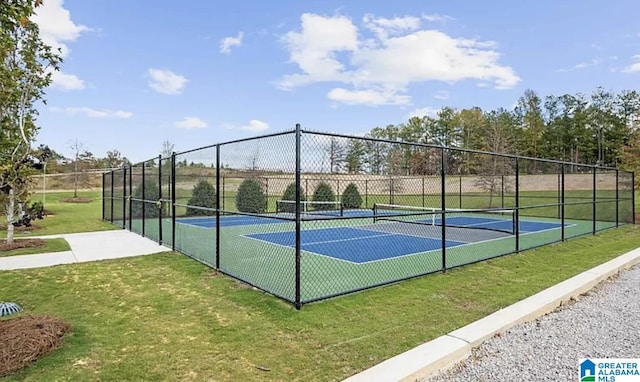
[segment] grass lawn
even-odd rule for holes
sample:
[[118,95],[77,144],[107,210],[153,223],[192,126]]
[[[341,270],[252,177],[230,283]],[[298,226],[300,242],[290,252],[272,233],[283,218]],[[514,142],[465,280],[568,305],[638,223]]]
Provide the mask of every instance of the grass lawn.
[[187,257],[173,253],[38,269],[0,272],[0,295],[4,301],[18,302],[30,314],[50,314],[60,316],[73,325],[72,334],[66,338],[62,348],[6,380],[10,381],[87,380],[121,381],[126,380],[202,380],[329,381],[340,380],[388,358],[478,319],[640,245],[640,227],[629,226],[468,266],[306,306],[298,312],[289,304],[220,275]]
[[[84,232],[105,230],[118,228],[101,220],[102,197],[101,190],[91,191],[78,192],[78,196],[92,199],[91,203],[79,203],[61,202],[60,199],[73,197],[73,192],[58,192],[60,193],[47,192],[45,201],[46,210],[51,214],[41,220],[37,220],[33,222],[35,228],[28,230],[29,234],[23,234],[16,231],[16,238],[33,236],[37,236],[66,233]],[[42,194],[34,193],[31,198],[31,201],[42,201]],[[6,237],[6,230],[0,230],[0,237]]]
[[45,244],[44,246],[35,248],[22,248],[6,251],[0,251],[0,257],[5,257],[9,256],[22,255],[42,253],[54,252],[69,251],[70,247],[66,240],[61,238],[55,239],[48,239],[44,240]]

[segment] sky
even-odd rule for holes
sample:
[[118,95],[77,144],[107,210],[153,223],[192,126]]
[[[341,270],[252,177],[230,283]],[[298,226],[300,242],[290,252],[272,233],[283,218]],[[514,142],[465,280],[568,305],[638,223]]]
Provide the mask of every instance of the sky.
[[134,163],[159,155],[166,140],[173,144],[177,152],[226,141],[293,129],[297,122],[307,129],[361,136],[373,128],[404,122],[412,116],[432,115],[442,107],[512,108],[527,88],[543,96],[593,92],[598,86],[613,91],[640,88],[640,4],[639,0],[438,1],[292,0],[178,1],[158,0],[45,0],[33,18],[40,26],[42,40],[61,51],[64,60],[46,92],[47,105],[40,105],[38,141],[71,158],[71,145],[76,141],[97,157],[104,157],[109,150],[118,150]]

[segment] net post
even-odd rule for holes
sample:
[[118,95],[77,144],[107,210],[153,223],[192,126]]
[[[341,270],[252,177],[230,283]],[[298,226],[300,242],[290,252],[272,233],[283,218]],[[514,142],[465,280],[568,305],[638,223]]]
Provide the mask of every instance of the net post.
[[171,160],[171,200],[172,220],[171,225],[172,223],[172,240],[171,247],[174,252],[176,248],[176,208],[175,204],[176,200],[176,153],[172,151]]
[[142,187],[141,208],[142,215],[141,220],[142,227],[141,232],[142,237],[145,237],[145,225],[146,207],[145,203],[146,199],[145,185],[146,181],[146,177],[145,172],[146,162],[142,162]]
[[158,228],[159,232],[158,237],[158,244],[161,245],[162,243],[163,232],[162,221],[163,217],[162,192],[162,155],[158,155],[158,182],[159,188],[158,199],[159,197],[158,204],[159,209],[158,214]]
[[515,159],[516,163],[515,170],[515,225],[516,223],[515,232],[515,252],[520,252],[520,238],[519,221],[520,203],[519,184],[520,186],[519,165],[519,159],[517,156]]
[[566,237],[565,226],[565,167],[564,163],[562,164],[561,165],[561,196],[560,206],[561,212],[561,241],[565,241]]
[[132,172],[133,166],[131,165],[130,164],[128,174],[129,172],[129,183],[128,202],[129,200],[128,207],[129,215],[128,213],[129,221],[129,230],[132,230],[132,224],[133,220],[132,215],[132,200],[131,200],[133,189],[133,181]]
[[596,202],[597,198],[596,191],[596,181],[597,167],[593,167],[593,183],[592,188],[593,186],[592,203],[593,208],[592,215],[592,234],[596,234]]
[[443,145],[441,148],[441,206],[442,215],[441,216],[441,235],[442,257],[441,259],[442,263],[442,271],[445,272],[446,270],[446,212],[445,214],[446,207],[445,186],[446,186],[445,179],[445,149]]
[[216,208],[215,212],[216,226],[216,233],[215,231],[216,239],[215,255],[216,257],[216,269],[220,270],[220,207],[220,194],[221,196],[220,188],[220,150],[220,146],[219,143],[216,147],[216,188],[218,192],[216,194]]
[[301,205],[300,201],[301,189],[301,126],[298,122],[295,126],[295,176],[296,192],[295,201],[296,205],[295,212],[295,306],[298,311],[301,307],[301,213],[300,209]]

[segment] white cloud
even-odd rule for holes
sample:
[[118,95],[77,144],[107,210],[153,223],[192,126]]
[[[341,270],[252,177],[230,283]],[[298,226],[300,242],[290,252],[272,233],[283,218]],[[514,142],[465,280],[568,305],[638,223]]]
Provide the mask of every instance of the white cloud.
[[434,14],[424,14],[426,15],[422,15],[422,19],[423,19],[429,22],[445,22],[454,20],[454,18],[450,16],[446,15]]
[[199,129],[208,127],[208,124],[203,120],[199,118],[195,117],[185,117],[183,120],[174,122],[174,126],[178,128],[185,129]]
[[[362,22],[364,29],[373,32],[373,37],[366,38],[350,18],[339,15],[329,17],[307,13],[301,16],[301,30],[287,32],[282,39],[289,53],[290,62],[298,65],[300,72],[283,76],[276,84],[285,90],[320,82],[340,83],[352,87],[352,89],[342,87],[331,90],[327,95],[331,100],[353,104],[405,104],[410,102],[410,97],[406,95],[409,84],[430,81],[456,82],[469,79],[490,84],[497,89],[513,88],[520,80],[512,68],[498,63],[499,55],[496,42],[452,37],[440,31],[420,29],[421,19],[414,17],[378,18],[369,14],[365,15]],[[422,17],[435,20],[434,15]]]
[[231,48],[235,47],[239,47],[242,45],[243,41],[243,32],[239,32],[237,36],[235,37],[227,37],[223,38],[220,42],[220,53],[228,54],[231,52]]
[[188,81],[184,76],[171,72],[173,71],[149,68],[148,73],[151,78],[149,85],[152,89],[159,93],[168,94],[180,94]]
[[636,55],[631,58],[635,61],[635,62],[630,65],[626,67],[621,71],[629,73],[636,72],[640,72],[640,55]]
[[73,116],[76,115],[83,115],[87,117],[94,118],[106,118],[127,119],[132,117],[134,113],[120,110],[111,110],[105,109],[99,110],[86,107],[69,107],[65,108],[51,107],[50,110],[54,112],[58,112]]
[[258,120],[252,119],[254,120],[250,120],[248,124],[241,125],[227,124],[222,125],[228,129],[244,130],[247,131],[258,132],[266,130],[269,128],[269,125],[265,122]]
[[579,63],[575,65],[568,69],[557,69],[556,72],[570,72],[576,70],[583,69],[596,66],[602,63],[602,59],[598,58],[596,58],[589,61]]
[[45,0],[41,6],[35,9],[35,14],[31,19],[40,27],[40,36],[45,43],[56,49],[61,49],[63,58],[68,55],[69,49],[65,42],[73,42],[84,32],[92,30],[84,25],[74,23],[68,10],[63,7],[63,0]]
[[51,78],[51,87],[63,90],[81,90],[85,88],[85,84],[83,80],[72,74],[68,74],[61,71],[53,71]]
[[450,98],[450,93],[447,91],[440,91],[434,95],[434,98],[441,100],[446,100]]
[[428,107],[422,107],[424,108],[420,108],[413,110],[406,115],[406,119],[409,119],[413,117],[423,117],[425,116],[436,117],[438,112],[440,111],[440,109]]
[[405,95],[398,95],[397,93],[388,91],[380,91],[372,89],[364,90],[349,90],[342,88],[333,88],[327,95],[328,99],[338,102],[354,105],[359,104],[372,106],[393,104],[398,105],[406,104],[410,103],[410,97]]

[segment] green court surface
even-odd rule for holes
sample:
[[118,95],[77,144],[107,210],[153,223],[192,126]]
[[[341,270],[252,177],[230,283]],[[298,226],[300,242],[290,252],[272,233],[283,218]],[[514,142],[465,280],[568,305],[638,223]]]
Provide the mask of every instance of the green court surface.
[[[407,232],[406,223],[391,223],[393,229],[368,238],[352,238],[358,243],[352,243],[348,233],[350,229],[364,230],[375,229],[371,217],[353,219],[330,219],[301,222],[301,235],[305,237],[316,232],[323,236],[320,243],[312,242],[302,246],[300,262],[301,303],[309,302],[407,278],[443,270],[442,246],[425,247],[403,255],[397,247],[415,244],[412,248],[428,243],[440,243],[439,229],[427,233],[423,227],[413,227]],[[296,222],[262,218],[271,224],[254,224],[250,221],[232,225],[220,224],[219,269],[225,273],[289,301],[295,301],[296,263],[294,246],[276,243],[279,238],[294,234]],[[507,234],[496,235],[466,228],[453,232],[447,227],[447,243],[445,265],[450,268],[516,252],[516,236]],[[193,224],[187,219],[177,219],[175,229],[175,249],[212,267],[216,268],[216,226],[204,226]],[[519,249],[524,250],[562,240],[559,219],[525,216],[520,219],[543,224],[548,223],[553,228],[519,234]],[[593,233],[593,221],[565,219],[565,239]],[[159,218],[149,218],[145,223],[145,236],[155,240],[159,239]],[[168,247],[172,245],[171,218],[164,218],[162,240]],[[351,251],[362,256],[374,256],[374,261],[352,260],[345,251]],[[596,231],[615,227],[615,222],[596,221]],[[130,228],[133,232],[142,233],[142,220],[134,219]],[[339,233],[345,233],[345,238],[335,238]],[[403,231],[397,234],[392,231],[398,227]],[[222,222],[230,217],[220,217]],[[451,240],[456,236],[462,240]]]

